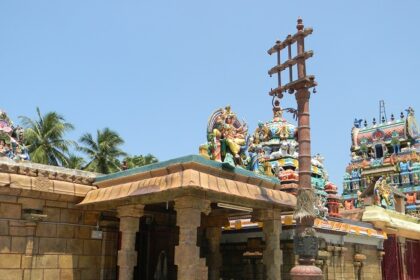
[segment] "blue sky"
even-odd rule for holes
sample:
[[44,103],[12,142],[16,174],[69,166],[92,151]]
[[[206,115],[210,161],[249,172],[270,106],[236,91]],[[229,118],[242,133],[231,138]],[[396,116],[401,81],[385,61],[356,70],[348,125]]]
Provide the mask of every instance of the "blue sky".
[[[54,110],[64,115],[77,129],[68,136],[77,140],[83,133],[106,127],[117,130],[126,140],[124,148],[131,154],[151,153],[163,160],[197,152],[198,146],[205,141],[206,122],[212,111],[227,104],[254,129],[259,120],[268,120],[271,116],[271,99],[268,95],[269,89],[275,86],[275,78],[268,78],[267,71],[276,61],[265,52],[278,39],[283,39],[287,34],[295,32],[296,18],[301,15],[306,25],[314,27],[314,33],[306,42],[306,48],[314,50],[315,56],[308,63],[308,73],[315,75],[319,85],[311,100],[313,151],[323,154],[332,180],[339,185],[346,165],[349,160],[350,132],[354,117],[371,119],[378,116],[379,99],[385,100],[388,116],[392,112],[397,114],[411,105],[420,112],[420,94],[418,90],[420,53],[418,33],[420,2],[415,0],[398,1],[380,0],[360,1],[237,1],[130,1],[42,1],[0,1],[0,105],[16,122],[19,115],[34,116],[36,105],[44,112]],[[284,106],[294,105],[294,99],[288,95],[283,102]]]

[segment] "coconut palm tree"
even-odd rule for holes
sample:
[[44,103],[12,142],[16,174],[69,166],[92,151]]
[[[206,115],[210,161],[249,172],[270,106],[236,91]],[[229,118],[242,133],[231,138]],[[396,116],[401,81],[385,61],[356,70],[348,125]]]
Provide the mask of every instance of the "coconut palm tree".
[[159,161],[155,156],[149,153],[150,154],[142,155],[128,156],[124,158],[123,162],[124,166],[125,166],[128,168],[138,167],[150,164],[155,163]]
[[20,116],[22,124],[26,129],[24,133],[24,142],[30,154],[31,161],[43,164],[62,166],[67,164],[68,159],[66,155],[70,147],[75,144],[73,141],[64,139],[64,137],[67,132],[74,129],[73,125],[65,121],[64,117],[56,112],[49,112],[43,115],[41,113],[39,107],[36,108],[37,114],[37,119],[32,119],[25,116]]
[[83,157],[81,157],[75,154],[70,153],[68,156],[68,158],[67,163],[65,167],[72,169],[76,169],[80,170],[84,167],[86,163]]
[[90,161],[88,163],[84,168],[86,170],[106,174],[117,171],[121,170],[119,160],[119,158],[128,155],[119,148],[125,142],[118,134],[118,133],[105,127],[102,131],[98,129],[95,140],[92,135],[93,134],[87,133],[82,136],[79,141],[81,144],[78,149],[87,155]]

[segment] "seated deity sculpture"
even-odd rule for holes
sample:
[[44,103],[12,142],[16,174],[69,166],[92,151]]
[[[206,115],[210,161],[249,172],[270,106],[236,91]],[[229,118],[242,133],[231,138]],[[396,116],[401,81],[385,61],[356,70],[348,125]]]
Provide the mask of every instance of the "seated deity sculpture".
[[229,105],[223,109],[219,109],[211,116],[208,127],[208,137],[209,153],[213,160],[222,161],[226,162],[235,166],[235,162],[240,165],[243,163],[243,154],[245,149],[243,147],[247,145],[247,127],[245,123],[242,123],[237,119],[235,114],[231,110]]

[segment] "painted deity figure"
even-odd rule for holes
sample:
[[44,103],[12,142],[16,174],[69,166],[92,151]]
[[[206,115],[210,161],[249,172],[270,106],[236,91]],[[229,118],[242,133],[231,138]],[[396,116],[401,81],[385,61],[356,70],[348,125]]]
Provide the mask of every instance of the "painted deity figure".
[[390,185],[387,182],[383,177],[380,177],[375,184],[374,188],[374,192],[375,204],[386,209],[393,208],[394,208],[394,201],[393,192]]
[[296,141],[293,140],[289,142],[289,155],[293,157],[297,157],[298,155],[298,150],[297,152],[298,144]]
[[289,134],[289,130],[287,126],[288,125],[281,125],[283,126],[279,127],[277,131],[276,130],[276,134],[279,136],[280,139],[285,139],[289,138],[290,132]]
[[353,190],[359,190],[360,186],[360,178],[361,174],[359,169],[353,169],[351,172],[351,184],[350,188]]
[[317,215],[319,217],[323,219],[327,219],[328,213],[328,208],[324,205],[326,205],[326,199],[320,196],[317,196],[317,203],[315,207],[315,212]]
[[362,119],[355,119],[354,121],[354,125],[352,129],[352,136],[353,146],[356,148],[358,148],[358,145],[357,140],[358,136],[361,126]]
[[400,171],[401,181],[402,184],[410,184],[410,183],[412,180],[410,172],[412,170],[410,161],[401,161],[398,166]]
[[420,131],[419,126],[416,120],[415,116],[415,112],[413,108],[411,107],[410,107],[406,110],[407,112],[407,130],[409,135],[414,139],[420,136]]
[[357,191],[357,195],[356,208],[360,208],[363,207],[364,203],[364,198],[362,198],[362,193],[361,191]]
[[235,166],[235,162],[241,166],[244,161],[244,146],[247,145],[247,128],[246,124],[239,121],[236,116],[231,110],[230,105],[222,109],[217,110],[210,118],[208,128],[208,149],[211,159],[218,161],[223,161]]
[[395,154],[399,154],[401,150],[400,140],[399,137],[399,133],[395,131],[393,131],[391,135],[391,144],[393,148],[393,153]]
[[367,143],[368,145],[368,140],[365,138],[363,138],[360,142],[360,150],[362,154],[363,159],[364,158],[368,158],[369,153],[369,149]]
[[253,135],[253,143],[255,144],[259,144],[262,142],[268,141],[269,140],[271,136],[271,132],[269,128],[262,122],[259,122],[257,127]]
[[3,157],[7,156],[8,152],[8,151],[5,140],[4,139],[0,139],[0,157],[3,156]]

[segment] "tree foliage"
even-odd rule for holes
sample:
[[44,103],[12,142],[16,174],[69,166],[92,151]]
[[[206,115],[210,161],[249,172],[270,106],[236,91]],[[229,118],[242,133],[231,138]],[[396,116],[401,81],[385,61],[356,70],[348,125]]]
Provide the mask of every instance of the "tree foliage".
[[119,147],[125,142],[118,133],[108,128],[104,128],[103,130],[97,130],[96,139],[89,133],[84,134],[79,141],[81,145],[77,148],[86,155],[89,161],[83,169],[89,171],[107,174],[121,170],[119,158],[128,155]]
[[66,166],[68,163],[68,159],[67,155],[69,148],[75,144],[73,141],[65,139],[65,134],[74,129],[73,125],[65,121],[64,117],[56,112],[49,112],[43,115],[42,115],[40,110],[37,106],[36,110],[37,114],[37,119],[32,119],[25,116],[20,116],[21,122],[26,129],[24,134],[25,144],[30,154],[32,161],[38,163],[59,166]]
[[145,154],[147,155],[140,155],[128,156],[124,158],[123,164],[125,167],[126,168],[131,168],[143,166],[158,162],[158,160],[154,155],[150,154]]

